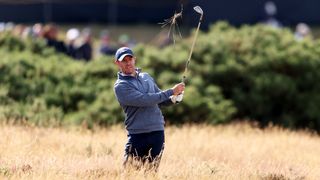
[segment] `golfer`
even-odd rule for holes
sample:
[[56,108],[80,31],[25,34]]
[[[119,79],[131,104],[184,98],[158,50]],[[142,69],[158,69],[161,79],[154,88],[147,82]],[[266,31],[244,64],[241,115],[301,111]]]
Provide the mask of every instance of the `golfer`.
[[[124,167],[130,163],[134,162],[135,165],[139,164],[137,168],[139,168],[143,165],[150,167],[157,171],[164,146],[165,137],[164,139],[164,118],[160,109],[159,106],[164,105],[170,105],[182,100],[183,96],[183,92],[185,87],[184,83],[175,84],[172,88],[163,91],[159,89],[154,80],[148,73],[143,72],[139,69],[135,67],[136,57],[134,57],[133,51],[127,47],[120,47],[115,54],[115,64],[119,67],[118,78],[114,85],[114,91],[117,99],[125,114],[125,127],[127,131],[128,140],[125,146]],[[180,97],[175,100],[171,97],[176,97]]]

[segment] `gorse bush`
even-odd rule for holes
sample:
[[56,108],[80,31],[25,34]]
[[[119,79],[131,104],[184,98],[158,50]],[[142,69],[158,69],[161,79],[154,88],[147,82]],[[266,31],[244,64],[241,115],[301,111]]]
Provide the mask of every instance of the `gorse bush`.
[[[320,87],[317,83],[320,79],[320,41],[308,39],[297,41],[289,28],[277,29],[263,25],[247,26],[236,28],[225,22],[218,22],[210,27],[208,32],[200,32],[197,41],[189,68],[184,99],[179,105],[163,109],[167,123],[180,123],[203,122],[213,124],[229,122],[233,119],[250,119],[259,121],[262,125],[266,125],[270,122],[292,128],[310,128],[320,131],[320,112],[318,108],[320,104],[319,92]],[[2,116],[8,119],[21,119],[41,125],[77,123],[90,126],[96,124],[105,126],[123,121],[123,113],[114,95],[113,88],[117,70],[113,62],[113,57],[104,56],[87,63],[80,61],[75,61],[46,47],[43,41],[21,41],[9,35],[0,35],[0,109]],[[193,36],[187,39],[161,49],[145,45],[138,45],[134,50],[137,57],[137,66],[152,75],[163,90],[170,87],[181,80]]]
[[319,112],[315,109],[320,102],[318,96],[314,92],[319,91],[319,87],[316,82],[319,80],[320,74],[318,70],[320,66],[320,47],[319,41],[312,41],[310,38],[302,41],[297,41],[288,29],[281,30],[259,25],[251,27],[245,26],[239,29],[229,28],[227,31],[223,30],[224,24],[219,24],[211,29],[208,34],[209,37],[215,34],[223,34],[220,38],[219,45],[223,46],[226,53],[221,57],[216,57],[213,53],[213,60],[218,62],[213,64],[213,68],[210,78],[212,83],[216,84],[223,89],[225,97],[232,100],[236,105],[238,112],[235,117],[240,118],[244,118],[257,119],[264,125],[271,122],[293,128],[300,127],[307,127],[320,130]]
[[113,93],[113,80],[116,76],[116,67],[111,63],[111,59],[107,57],[96,60],[88,64],[81,61],[75,61],[61,54],[45,56],[33,53],[29,51],[19,51],[21,52],[0,50],[1,61],[0,62],[0,79],[1,85],[0,96],[1,100],[0,105],[0,110],[4,119],[14,119],[18,120],[22,119],[40,125],[57,125],[73,123],[79,124],[85,122],[90,126],[94,124],[106,125],[113,124],[121,120],[121,109],[116,104]]

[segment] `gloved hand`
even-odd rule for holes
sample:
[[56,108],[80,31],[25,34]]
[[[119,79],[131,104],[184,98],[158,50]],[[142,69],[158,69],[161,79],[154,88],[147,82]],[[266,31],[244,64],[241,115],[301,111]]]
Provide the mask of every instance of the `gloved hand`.
[[183,100],[184,90],[182,93],[177,96],[176,97],[176,102],[178,103],[182,101]]
[[170,97],[171,100],[174,104],[179,103],[183,100],[183,98],[184,90],[182,93],[176,96],[174,95]]

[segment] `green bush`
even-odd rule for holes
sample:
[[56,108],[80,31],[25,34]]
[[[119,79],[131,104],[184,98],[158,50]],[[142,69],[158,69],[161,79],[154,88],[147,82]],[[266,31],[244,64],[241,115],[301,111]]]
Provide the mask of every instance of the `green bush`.
[[[114,97],[112,86],[116,77],[116,67],[111,63],[110,57],[104,57],[88,63],[80,61],[75,61],[64,55],[54,52],[50,55],[43,53],[46,50],[36,53],[28,48],[18,51],[1,46],[0,53],[1,60],[0,61],[0,109],[3,113],[1,119],[18,120],[24,120],[31,123],[45,126],[74,123],[79,124],[85,122],[89,125],[97,124],[106,125],[117,123],[122,120],[121,110]],[[27,41],[26,43],[33,44],[39,43],[38,41],[34,42]]]
[[[204,53],[202,57],[207,57],[207,60],[203,58],[198,61],[196,65],[205,66],[200,62],[210,60],[212,64],[210,72],[206,72],[204,78],[209,81],[204,84],[216,84],[222,89],[225,97],[233,101],[238,111],[234,118],[247,119],[252,119],[260,121],[262,125],[266,125],[271,122],[292,128],[304,128],[306,127],[320,130],[319,113],[314,110],[320,102],[314,92],[319,91],[319,87],[316,83],[319,79],[320,74],[318,70],[320,66],[320,50],[319,41],[313,41],[309,39],[301,41],[296,41],[291,30],[285,29],[275,29],[264,25],[246,26],[236,29],[224,23],[219,23],[212,27],[205,37],[211,39],[211,41],[203,40],[198,43],[203,45],[197,51]],[[194,73],[201,72],[196,70]]]

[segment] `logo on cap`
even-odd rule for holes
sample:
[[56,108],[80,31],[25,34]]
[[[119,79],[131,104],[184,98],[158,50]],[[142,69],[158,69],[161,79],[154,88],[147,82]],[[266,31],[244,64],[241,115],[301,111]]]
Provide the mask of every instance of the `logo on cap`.
[[116,51],[115,58],[116,61],[121,61],[125,58],[124,57],[128,55],[133,57],[133,52],[130,48],[126,47],[122,47],[120,48]]

